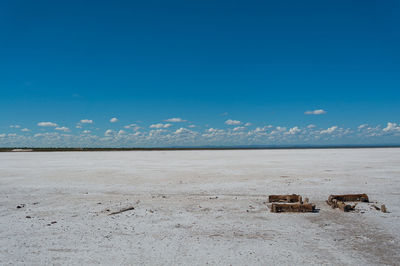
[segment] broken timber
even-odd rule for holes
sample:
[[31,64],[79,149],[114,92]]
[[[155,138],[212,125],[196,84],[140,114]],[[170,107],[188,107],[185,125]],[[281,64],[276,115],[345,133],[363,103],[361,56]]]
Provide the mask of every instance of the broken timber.
[[269,202],[280,202],[293,203],[297,202],[302,203],[302,197],[299,195],[293,194],[291,195],[269,195]]
[[369,202],[369,198],[368,198],[367,194],[346,194],[342,195],[330,195],[327,201],[327,204],[331,206],[333,209],[338,208],[344,212],[348,212],[354,210],[357,204],[357,202],[353,205],[347,204],[344,202],[355,202],[355,201],[362,202]]
[[344,202],[348,202],[348,201],[352,202],[356,201],[365,202],[369,202],[369,198],[368,198],[367,194],[346,194],[342,195],[330,195],[328,199],[330,202],[335,199],[335,200]]
[[314,212],[315,210],[315,206],[314,204],[306,203],[305,204],[301,203],[273,203],[271,206],[271,212],[277,213],[284,212]]
[[333,209],[338,208],[343,211],[346,212],[348,212],[354,210],[357,204],[357,203],[353,205],[353,206],[342,201],[339,201],[335,199],[331,201],[327,201],[327,202]]

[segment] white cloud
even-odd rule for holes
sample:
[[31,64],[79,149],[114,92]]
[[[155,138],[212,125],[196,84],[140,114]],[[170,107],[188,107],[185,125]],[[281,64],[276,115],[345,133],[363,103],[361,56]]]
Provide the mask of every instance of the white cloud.
[[262,127],[258,127],[253,131],[256,132],[264,132],[273,127],[274,126],[269,125],[267,126]]
[[325,130],[320,131],[320,134],[330,134],[334,132],[338,127],[337,126],[333,126]]
[[110,121],[111,123],[115,123],[119,121],[118,118],[114,117],[115,118],[111,118]]
[[107,130],[106,130],[104,135],[108,137],[113,136],[115,133],[116,132],[110,129],[109,129]]
[[10,128],[20,128],[22,126],[18,125],[10,125]]
[[310,129],[317,127],[313,124],[311,124],[306,127]]
[[368,127],[368,124],[361,124],[363,125],[359,125],[358,128],[360,130],[364,128]]
[[307,115],[317,115],[326,114],[327,112],[321,109],[317,109],[319,110],[307,111],[304,113]]
[[252,124],[253,123],[249,123],[249,122],[244,125],[246,126],[251,126]]
[[51,133],[48,132],[44,133],[39,133],[34,135],[35,138],[42,137],[58,137],[59,135],[59,133],[57,132]]
[[191,135],[193,136],[198,134],[197,132],[189,130],[190,129],[184,128],[180,128],[178,129],[173,133],[175,134],[179,134],[177,135],[182,134]]
[[180,122],[185,122],[187,121],[180,118],[169,118],[171,119],[167,119],[163,121],[170,122],[175,122],[173,123]]
[[242,123],[241,121],[229,119],[225,121],[225,124],[228,125],[241,125]]
[[[22,127],[17,131],[22,130],[21,134],[7,136],[13,131],[0,135],[0,143],[4,146],[24,146],[28,145],[47,146],[70,146],[74,145],[89,146],[100,146],[121,147],[134,145],[143,146],[200,145],[243,145],[260,144],[264,145],[277,144],[295,144],[300,143],[315,144],[353,143],[356,139],[360,143],[374,143],[381,136],[383,141],[395,143],[396,139],[400,134],[400,123],[390,122],[386,124],[373,126],[356,124],[350,128],[343,128],[336,126],[321,128],[310,125],[281,127],[283,126],[261,126],[255,125],[250,131],[245,122],[230,120],[241,125],[230,126],[223,125],[229,129],[222,129],[205,127],[188,122],[185,127],[173,127],[177,124],[163,122],[150,126],[150,124],[136,132],[137,124],[129,124],[117,129],[109,129],[105,128],[98,131],[93,127],[91,131],[82,129],[72,134],[68,132],[68,127],[58,126],[54,127],[55,131],[48,132],[41,130],[41,134],[35,134]],[[53,122],[41,122],[41,126],[52,126]],[[74,125],[85,125],[80,123]]]
[[179,134],[183,133],[187,131],[190,131],[185,128],[180,128],[176,130],[175,133],[175,134]]
[[14,133],[10,133],[9,135],[8,133],[8,137],[14,137],[18,135]]
[[70,131],[68,127],[56,127],[55,130],[61,131],[68,132]]
[[124,128],[128,129],[134,127],[138,126],[136,125],[138,124],[132,124],[124,126]]
[[27,128],[24,128],[20,130],[23,132],[27,132],[31,131],[31,130]]
[[245,129],[246,129],[246,127],[240,126],[236,127],[232,130],[235,131],[241,131]]
[[40,122],[36,125],[43,127],[57,127],[58,125],[56,123],[50,122]]
[[383,131],[386,132],[400,131],[400,126],[398,125],[397,124],[397,123],[388,122],[387,125],[388,126],[384,128]]
[[125,129],[132,129],[133,131],[137,131],[141,129],[141,127],[140,127],[136,124],[132,124],[124,126]]
[[300,132],[301,132],[301,128],[300,130],[297,126],[294,127],[289,129],[289,131],[287,133],[290,135],[294,135]]
[[168,128],[172,126],[173,125],[168,123],[166,124],[158,123],[160,124],[156,124],[150,125],[150,128]]
[[84,124],[91,124],[95,122],[92,120],[86,119],[82,119],[80,122]]

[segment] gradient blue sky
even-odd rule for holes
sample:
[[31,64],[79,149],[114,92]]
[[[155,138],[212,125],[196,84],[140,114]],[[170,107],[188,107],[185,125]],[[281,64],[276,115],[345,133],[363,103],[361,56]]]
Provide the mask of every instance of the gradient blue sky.
[[[0,146],[41,145],[66,146],[132,146],[270,144],[344,144],[400,143],[400,5],[397,1],[30,1],[0,1]],[[168,118],[180,118],[186,122],[168,123]],[[39,122],[52,122],[58,126],[38,126]],[[80,125],[81,119],[90,119],[93,123]],[[315,110],[325,110],[320,114],[304,114]],[[172,125],[163,127],[150,126],[160,123]],[[112,117],[119,118],[117,123],[109,123]],[[229,126],[229,119],[239,121]],[[333,132],[322,132],[334,127]],[[341,129],[343,134],[334,138]],[[131,123],[137,126],[127,128]]]

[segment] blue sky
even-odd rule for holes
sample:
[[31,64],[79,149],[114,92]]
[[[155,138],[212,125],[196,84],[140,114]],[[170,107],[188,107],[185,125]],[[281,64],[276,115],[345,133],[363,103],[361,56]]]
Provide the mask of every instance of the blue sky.
[[[132,146],[290,144],[400,144],[400,4],[395,1],[97,1],[7,1],[0,1],[0,146]],[[183,122],[167,122],[172,118],[180,118]],[[110,118],[118,118],[117,122],[111,123]],[[81,123],[86,119],[93,123]],[[306,112],[317,110],[316,114]]]

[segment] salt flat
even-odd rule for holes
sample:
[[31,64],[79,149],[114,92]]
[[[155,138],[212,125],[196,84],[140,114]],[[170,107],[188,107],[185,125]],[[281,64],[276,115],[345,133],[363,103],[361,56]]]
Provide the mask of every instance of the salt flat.
[[[297,265],[301,264],[350,265],[400,265],[400,149],[386,149],[261,150],[205,151],[155,151],[99,152],[5,153],[0,153],[0,265],[65,265],[99,264],[110,265],[132,264],[137,265]],[[271,214],[266,203],[268,194],[284,194],[299,193],[316,204],[320,212],[299,214]],[[389,213],[383,213],[373,209],[370,204],[358,204],[358,212],[346,213],[332,209],[324,202],[331,193],[368,193],[371,200],[387,206]],[[134,205],[134,210],[110,216],[110,212]]]

